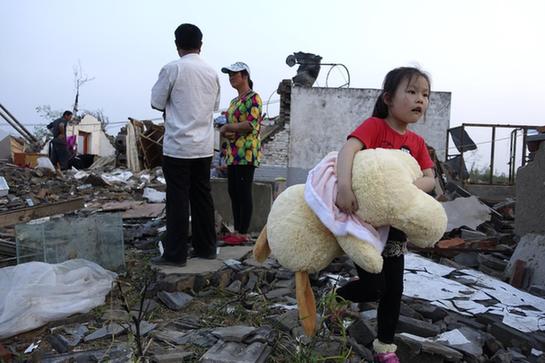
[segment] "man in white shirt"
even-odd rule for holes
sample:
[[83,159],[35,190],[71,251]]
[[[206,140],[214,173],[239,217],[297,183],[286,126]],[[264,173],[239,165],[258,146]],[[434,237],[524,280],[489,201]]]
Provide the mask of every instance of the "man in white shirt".
[[161,69],[157,82],[152,88],[151,103],[152,108],[162,111],[165,122],[165,133],[163,141],[163,171],[167,186],[166,201],[167,230],[163,256],[154,259],[153,263],[185,266],[188,256],[189,209],[191,206],[191,221],[193,256],[211,259],[216,258],[216,241],[213,200],[211,196],[210,177],[210,169],[214,148],[213,112],[219,108],[220,90],[217,72],[201,58],[202,34],[197,26],[190,24],[182,24],[175,30],[175,42],[180,58],[167,64]]

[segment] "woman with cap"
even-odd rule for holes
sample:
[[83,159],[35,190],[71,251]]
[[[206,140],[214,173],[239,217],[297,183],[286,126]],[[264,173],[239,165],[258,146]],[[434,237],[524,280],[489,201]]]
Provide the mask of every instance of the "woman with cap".
[[239,61],[220,70],[229,75],[229,80],[232,87],[237,90],[238,96],[231,101],[227,111],[227,123],[220,130],[221,135],[228,140],[222,144],[222,149],[225,154],[227,168],[228,190],[231,200],[234,223],[234,233],[225,237],[223,241],[229,244],[239,244],[249,240],[248,231],[252,214],[252,187],[255,168],[259,166],[261,155],[260,131],[262,118],[262,101],[259,95],[252,89],[253,83],[250,77],[250,70],[247,64]]

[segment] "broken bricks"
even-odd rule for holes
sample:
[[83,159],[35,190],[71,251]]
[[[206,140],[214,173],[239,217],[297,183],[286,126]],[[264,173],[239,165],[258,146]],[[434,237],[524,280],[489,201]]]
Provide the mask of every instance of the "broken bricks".
[[200,362],[205,363],[231,363],[235,362],[244,363],[264,363],[267,359],[271,352],[271,348],[266,344],[258,342],[255,342],[249,345],[242,344],[234,342],[229,342],[219,341],[203,355]]
[[184,308],[193,298],[193,297],[185,293],[181,292],[172,292],[172,293],[165,291],[159,291],[156,296],[170,309],[178,311]]
[[[238,294],[246,294],[272,306],[272,301],[266,300],[266,296],[277,298],[289,302],[284,305],[277,305],[271,308],[273,313],[286,319],[290,319],[290,311],[285,311],[294,303],[287,298],[292,292],[292,286],[291,279],[294,275],[289,271],[279,269],[273,258],[269,261],[266,268],[261,265],[251,263],[251,258],[245,258],[239,255],[235,259],[243,263],[230,266],[232,267],[221,266],[219,272],[214,272],[213,275],[197,272],[191,274],[191,283],[184,284],[180,275],[166,273],[170,283],[170,288],[164,290],[173,291],[190,290],[195,287],[195,292],[202,291],[192,299],[213,298],[218,291],[225,293],[222,289],[216,289],[210,286],[226,287],[236,281],[239,288],[233,292],[235,296],[228,294],[230,299],[236,299]],[[203,326],[199,318],[188,322],[177,325],[173,322],[167,327],[163,327],[152,333],[159,336],[166,331],[173,331],[170,344],[182,344],[189,349],[193,346],[209,349],[202,358],[210,359],[214,357],[212,347],[217,345],[225,348],[224,353],[233,351],[239,362],[244,356],[236,355],[237,349],[244,349],[254,343],[261,343],[265,347],[271,349],[270,354],[277,354],[274,343],[279,330],[278,326],[263,332],[263,336],[258,338],[256,333],[246,336],[242,342],[236,341],[243,338],[236,335],[230,338],[220,339],[213,335],[213,331],[218,329],[229,330],[229,325],[204,329],[211,321],[207,321]],[[445,325],[455,329],[465,326],[470,326],[475,329],[480,326],[485,330],[498,321],[477,323],[477,318],[467,315],[466,320],[455,318],[449,319],[448,317],[458,315],[451,311],[433,305],[429,302],[418,299],[404,300],[410,308],[405,310],[403,314],[410,314],[410,317],[427,322],[432,321],[436,327],[440,327],[441,332],[445,332]],[[468,353],[458,350],[450,349],[441,343],[422,342],[418,351],[420,355],[413,358],[422,361],[432,355],[437,361],[450,359],[454,361]],[[154,349],[158,346],[152,342],[151,359],[160,358],[167,363],[169,359],[175,359],[172,354],[179,354],[178,361],[184,359],[185,355],[193,354],[189,359],[194,360],[199,358],[195,352],[188,352],[177,346],[175,351],[161,357],[161,349]],[[463,233],[466,246],[474,249],[481,248],[482,238],[482,231],[470,231],[463,228],[457,233]],[[512,346],[496,347],[493,353],[490,348],[484,349],[483,355],[477,358],[481,360],[503,356],[514,357],[514,353],[511,352]],[[332,342],[316,347],[316,351],[323,349],[322,354],[328,354],[330,346],[340,350],[344,343],[340,343],[338,335],[331,337]],[[344,261],[337,262],[334,267],[335,273],[345,278],[349,277],[347,272],[354,268]],[[292,310],[293,316],[290,321],[294,323],[292,328],[284,327],[294,343],[296,338],[295,331],[299,328],[296,310]],[[374,329],[375,317],[365,317],[363,321],[368,324],[370,329]],[[258,362],[264,350],[256,349],[255,354],[251,359]],[[365,347],[361,346],[359,350],[353,350],[361,357],[370,352],[365,352]],[[404,344],[400,344],[400,356],[405,363],[406,356],[402,356]],[[325,280],[313,279],[314,285],[321,285]],[[453,278],[459,271],[453,271],[451,275],[446,274],[444,278]],[[140,234],[135,233],[133,239],[139,239],[146,236],[139,232]],[[237,348],[232,345],[228,345],[225,340],[236,340],[230,343],[240,344]],[[153,291],[161,290],[165,287],[157,283]],[[469,285],[471,281],[471,276],[465,276],[465,284]],[[246,324],[248,322],[240,321],[231,325],[237,326]],[[422,267],[426,269],[432,269],[428,263],[423,263]],[[367,341],[373,337],[372,331],[367,335]],[[141,220],[131,221],[134,225],[139,225]],[[485,236],[489,237],[492,231],[486,230]],[[357,356],[353,355],[349,361],[356,361]],[[315,348],[310,345],[305,347],[310,351]],[[447,236],[448,239],[457,237],[457,234]],[[251,326],[247,326],[248,330],[258,331]],[[247,304],[245,309],[251,309],[251,304]],[[274,321],[272,317],[268,316],[267,321]],[[92,344],[97,344],[99,340],[94,340]],[[126,188],[119,185],[114,188]],[[493,239],[495,244],[500,239]],[[241,271],[233,271],[240,267]],[[399,342],[399,334],[395,340]],[[479,252],[475,255],[480,259]],[[525,348],[522,353],[528,353]],[[47,194],[46,198],[50,198],[50,194]],[[123,196],[118,200],[125,200]],[[352,339],[350,332],[348,338]],[[176,333],[178,339],[174,340]],[[477,260],[483,265],[483,261]],[[275,290],[276,289],[288,289],[286,290]],[[495,254],[490,254],[489,256],[495,256]],[[206,290],[201,289],[208,286]],[[163,318],[159,313],[158,317]],[[540,331],[535,334],[540,335]],[[68,339],[65,334],[60,332]],[[104,338],[103,342],[108,341]],[[459,279],[455,281],[464,281]],[[181,308],[185,309],[187,305]],[[251,268],[253,270],[245,270]]]

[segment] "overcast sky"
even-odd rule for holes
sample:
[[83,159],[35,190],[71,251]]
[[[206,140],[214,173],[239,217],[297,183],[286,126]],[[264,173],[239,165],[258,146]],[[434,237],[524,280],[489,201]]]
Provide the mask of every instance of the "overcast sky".
[[[264,100],[279,98],[274,92],[282,79],[291,78],[296,71],[285,64],[286,56],[298,50],[322,55],[323,62],[344,64],[350,70],[352,88],[380,88],[384,75],[393,67],[416,64],[432,75],[432,90],[452,92],[451,126],[466,122],[483,123],[544,124],[545,53],[542,46],[545,36],[545,2],[520,0],[516,2],[499,0],[415,1],[283,1],[126,1],[116,0],[72,1],[50,0],[46,1],[0,0],[0,100],[18,119],[27,124],[44,123],[34,109],[39,105],[49,105],[54,109],[71,109],[75,95],[73,69],[80,62],[85,75],[96,78],[81,88],[80,109],[102,109],[111,122],[125,121],[128,116],[141,119],[160,117],[149,105],[150,90],[162,65],[177,58],[173,32],[180,23],[189,22],[198,25],[204,33],[202,55],[218,72],[222,66],[241,60],[249,64],[256,89]],[[220,73],[222,88],[222,108],[236,95],[225,75]],[[342,84],[343,74],[335,70],[329,85]],[[324,87],[326,70],[322,70],[319,85]],[[273,117],[278,111],[272,105],[268,112]]]

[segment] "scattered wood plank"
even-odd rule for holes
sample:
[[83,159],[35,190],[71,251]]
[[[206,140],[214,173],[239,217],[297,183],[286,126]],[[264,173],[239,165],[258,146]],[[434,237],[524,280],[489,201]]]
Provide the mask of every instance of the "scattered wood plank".
[[514,264],[513,274],[512,274],[510,282],[511,285],[516,288],[523,288],[525,276],[526,275],[528,270],[526,266],[526,261],[521,260],[517,259]]
[[54,203],[50,203],[22,209],[18,209],[11,211],[0,213],[0,227],[8,226],[26,222],[34,219],[41,218],[53,215],[66,213],[83,208],[84,206],[84,198],[78,198],[76,199]]
[[11,257],[16,255],[16,244],[15,242],[2,239],[0,239],[0,256],[6,256]]
[[101,211],[106,212],[114,212],[121,211],[123,212],[122,217],[124,219],[153,218],[159,217],[163,211],[165,207],[165,203],[146,203],[142,201],[125,201],[121,202],[110,202],[106,203],[102,206]]

